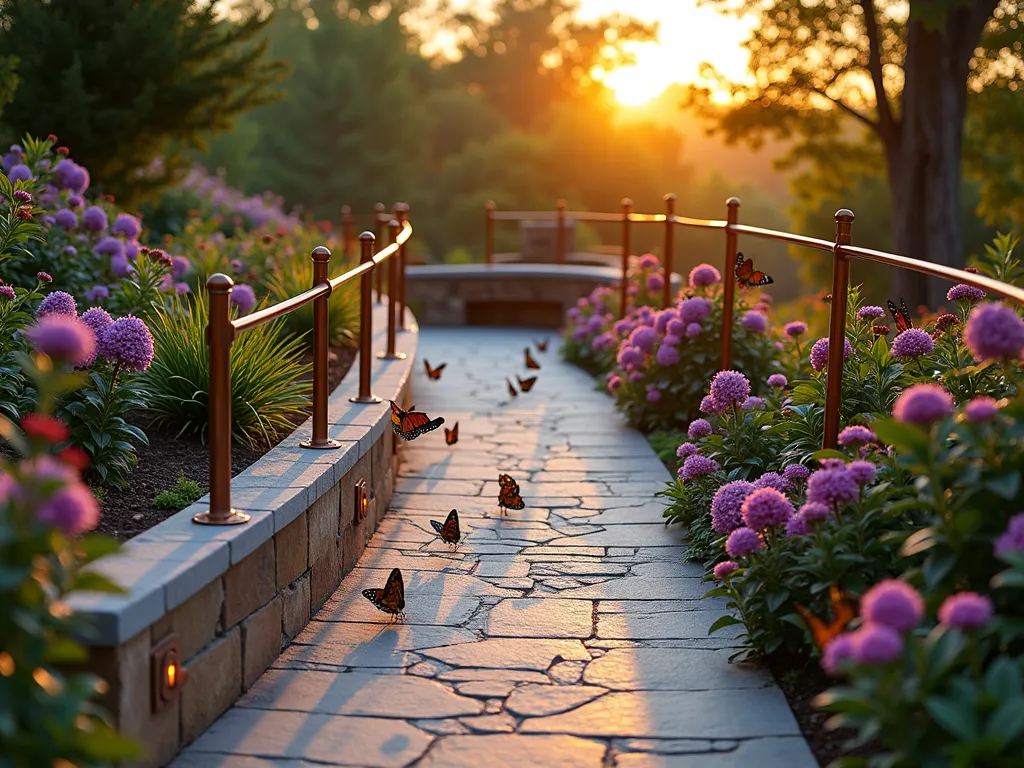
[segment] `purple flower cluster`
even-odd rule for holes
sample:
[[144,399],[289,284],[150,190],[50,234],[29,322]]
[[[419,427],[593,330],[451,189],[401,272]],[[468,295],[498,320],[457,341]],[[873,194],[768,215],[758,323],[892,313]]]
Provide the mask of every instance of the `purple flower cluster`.
[[[828,362],[829,340],[826,336],[813,343],[810,353],[810,362],[813,369],[818,372],[823,371],[827,366]],[[844,339],[844,352],[843,356],[844,360],[848,360],[853,353],[852,345],[848,339]]]
[[715,494],[711,505],[712,527],[715,531],[723,535],[728,534],[742,525],[742,510],[743,504],[747,497],[756,490],[754,484],[743,480],[736,480],[722,485]]
[[84,295],[87,301],[94,303],[107,299],[111,295],[109,290],[106,286],[98,285],[85,291]]
[[807,500],[820,503],[830,507],[855,501],[859,495],[859,487],[855,478],[851,475],[846,467],[841,464],[837,466],[826,466],[810,474],[807,483]]
[[926,383],[913,385],[901,393],[894,404],[892,413],[894,418],[905,423],[926,424],[945,418],[953,413],[953,399],[949,392],[937,384]]
[[971,303],[979,301],[985,297],[985,293],[982,289],[966,284],[957,284],[950,288],[946,294],[947,300],[967,303]]
[[934,342],[930,334],[919,328],[909,328],[894,337],[891,348],[892,354],[899,359],[906,360],[929,354],[934,350]]
[[960,592],[947,597],[940,607],[938,614],[939,622],[948,627],[964,630],[972,630],[980,628],[991,620],[994,614],[994,606],[988,597],[972,592]]
[[37,313],[40,318],[50,315],[62,315],[70,317],[77,317],[77,306],[74,297],[69,293],[62,291],[54,291],[46,296],[39,305]]
[[628,343],[645,353],[649,353],[658,339],[658,332],[652,327],[644,326],[640,326],[631,333],[627,340]]
[[1024,323],[1014,310],[1004,304],[992,302],[980,305],[972,310],[963,333],[963,341],[978,362],[992,359],[1019,358],[1024,347]]
[[770,471],[762,474],[759,478],[754,481],[755,488],[773,488],[783,493],[788,492],[791,488],[791,483],[785,476],[776,472]]
[[741,325],[747,330],[760,336],[768,331],[768,320],[766,316],[759,311],[749,310],[741,317]]
[[714,266],[707,264],[700,264],[692,269],[689,275],[688,281],[690,286],[695,288],[700,287],[706,287],[718,283],[721,279],[720,273]]
[[257,302],[255,294],[251,286],[244,284],[238,284],[234,286],[231,295],[231,303],[237,307],[240,314],[247,314],[255,308]]
[[863,321],[869,321],[883,317],[885,313],[883,307],[871,305],[867,305],[862,307],[857,311],[856,316],[857,319]]
[[810,470],[805,466],[801,464],[793,464],[784,468],[783,473],[784,478],[791,483],[801,482],[807,479],[810,474]]
[[646,388],[646,393],[645,397],[647,402],[652,403],[659,402],[662,398],[662,393],[655,384],[649,384]]
[[69,230],[75,228],[78,223],[78,218],[74,211],[67,208],[62,208],[56,212],[54,218],[57,225]]
[[758,533],[750,528],[744,527],[740,527],[731,532],[726,542],[725,548],[728,555],[733,558],[742,558],[753,554],[763,549],[763,543]]
[[762,487],[752,492],[744,501],[741,509],[743,521],[749,529],[760,532],[776,526],[784,525],[793,514],[793,506],[785,494],[772,487]]
[[711,314],[712,306],[708,300],[701,297],[695,297],[686,299],[679,303],[679,316],[682,321],[688,324],[693,323],[698,323],[706,318]]
[[717,372],[712,380],[710,388],[710,395],[719,406],[723,407],[743,403],[750,395],[750,383],[744,375],[737,371],[725,370]]
[[728,406],[723,406],[716,401],[711,395],[706,395],[701,401],[699,408],[701,412],[710,415],[719,414],[725,411]]
[[769,376],[766,383],[772,388],[781,389],[787,386],[788,382],[787,378],[782,374],[777,373]]
[[99,352],[106,359],[133,371],[143,371],[149,367],[154,355],[153,340],[148,328],[141,319],[130,315],[116,320],[106,328],[100,341]]
[[721,581],[726,579],[740,567],[735,561],[724,561],[715,565],[713,572],[714,578]]
[[78,195],[82,194],[89,187],[90,179],[88,170],[69,159],[65,158],[60,161],[54,169],[55,178],[59,186]]
[[82,223],[88,229],[95,232],[101,232],[106,230],[108,226],[108,220],[106,212],[100,206],[91,206],[86,209],[82,215]]
[[698,447],[691,442],[686,442],[677,447],[676,456],[683,459],[695,454],[698,452]]
[[965,404],[963,411],[967,420],[973,423],[979,423],[991,420],[998,414],[999,407],[995,400],[989,397],[981,396],[973,399]]
[[141,233],[141,224],[137,218],[125,213],[118,215],[111,230],[113,234],[122,236],[129,240],[137,240]]
[[855,446],[873,442],[877,440],[877,436],[872,430],[865,426],[859,425],[853,425],[845,428],[838,434],[838,443],[843,446]]
[[860,611],[865,622],[881,624],[902,632],[912,629],[920,623],[924,615],[924,601],[920,594],[910,585],[903,581],[895,579],[887,579],[875,585],[862,596]]
[[762,398],[755,396],[749,396],[741,405],[741,409],[746,410],[758,410],[766,408],[766,401]]
[[26,331],[27,335],[37,350],[56,360],[78,365],[88,364],[95,356],[96,340],[91,330],[74,315],[70,316],[63,314],[51,314],[40,318],[37,324]]
[[1024,552],[1024,513],[1013,516],[1010,520],[1006,531],[997,538],[994,545],[994,552],[996,556],[1002,558],[1013,553],[1020,553]]
[[662,344],[659,348],[655,356],[657,363],[662,366],[666,367],[674,365],[679,362],[680,358],[679,351],[673,346],[666,344]]
[[695,453],[687,458],[677,472],[678,476],[684,481],[688,481],[703,476],[715,473],[719,470],[719,466],[717,462],[711,459]]
[[687,435],[692,440],[696,440],[711,435],[713,430],[710,422],[704,419],[696,419],[689,424]]
[[786,324],[783,329],[784,333],[787,337],[795,339],[805,333],[808,329],[807,324],[801,321],[793,321]]
[[857,484],[863,486],[871,484],[875,481],[877,473],[875,465],[869,461],[859,460],[850,463],[847,467],[847,471]]

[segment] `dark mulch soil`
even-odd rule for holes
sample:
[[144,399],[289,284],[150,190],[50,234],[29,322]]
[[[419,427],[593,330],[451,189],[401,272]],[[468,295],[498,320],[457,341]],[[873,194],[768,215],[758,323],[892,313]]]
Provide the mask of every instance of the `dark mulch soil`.
[[[125,488],[105,488],[102,493],[102,515],[98,530],[124,541],[139,534],[175,514],[177,510],[157,509],[152,505],[155,495],[172,488],[180,475],[196,482],[206,490],[209,486],[208,448],[196,437],[175,438],[173,432],[150,428],[145,414],[138,414],[131,420],[146,431],[150,444],[138,446],[139,461]],[[329,374],[329,388],[332,392],[352,365],[356,351],[350,348],[334,348],[330,357]],[[233,476],[247,468],[287,435],[282,434],[271,444],[258,451],[235,445],[232,451],[232,470]],[[297,415],[295,419],[296,426],[304,421],[307,416]],[[312,363],[308,355],[305,363]]]

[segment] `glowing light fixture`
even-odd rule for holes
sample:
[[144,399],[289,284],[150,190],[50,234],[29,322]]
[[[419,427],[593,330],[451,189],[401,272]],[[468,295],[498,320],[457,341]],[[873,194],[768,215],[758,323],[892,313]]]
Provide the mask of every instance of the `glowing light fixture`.
[[157,713],[172,703],[186,683],[188,675],[187,670],[183,668],[179,635],[172,634],[160,641],[151,651],[151,684],[153,713]]

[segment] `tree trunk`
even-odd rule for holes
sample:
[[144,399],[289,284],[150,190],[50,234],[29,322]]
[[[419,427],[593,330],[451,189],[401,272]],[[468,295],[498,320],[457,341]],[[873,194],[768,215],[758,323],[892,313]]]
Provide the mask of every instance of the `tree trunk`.
[[[942,22],[929,27],[913,13],[908,23],[904,89],[902,93],[899,130],[887,150],[887,162],[893,209],[893,244],[897,254],[951,266],[963,266],[964,258],[960,216],[961,165],[969,63],[982,31],[998,0],[976,0],[969,5],[950,3]],[[923,303],[934,309],[944,301],[949,282],[901,269],[894,279],[895,296],[905,298],[912,310]]]

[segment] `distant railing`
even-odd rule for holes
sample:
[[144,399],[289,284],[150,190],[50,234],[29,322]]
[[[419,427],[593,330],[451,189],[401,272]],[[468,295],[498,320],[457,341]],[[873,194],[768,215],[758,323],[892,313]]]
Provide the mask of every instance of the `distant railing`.
[[[378,403],[382,400],[371,393],[373,273],[377,275],[377,301],[383,301],[382,271],[376,268],[386,261],[388,265],[388,305],[387,348],[380,358],[392,360],[405,358],[395,350],[396,336],[405,315],[405,290],[406,245],[412,233],[407,204],[394,205],[393,215],[387,215],[383,204],[377,204],[374,216],[377,232],[364,231],[359,237],[360,264],[339,276],[330,279],[330,251],[323,246],[313,249],[313,285],[309,290],[243,317],[231,320],[230,305],[233,281],[229,276],[219,273],[210,276],[206,283],[209,296],[209,324],[207,328],[207,342],[209,350],[209,427],[210,509],[193,517],[195,523],[213,525],[233,525],[249,522],[250,514],[231,508],[231,406],[230,349],[239,334],[277,319],[313,302],[313,351],[312,436],[301,444],[303,448],[326,451],[342,445],[328,436],[327,413],[328,409],[329,297],[333,291],[358,278],[360,282],[359,380],[358,395],[349,399],[354,403]],[[343,250],[348,257],[354,244],[351,213],[346,206],[342,211]],[[375,241],[382,240],[385,227],[390,232],[389,245],[374,252]]]
[[833,266],[823,448],[836,448],[839,428],[850,269],[850,258],[855,257],[978,287],[990,293],[1024,304],[1024,289],[967,271],[885,252],[851,246],[851,232],[855,214],[846,208],[835,213],[836,233],[834,242],[785,232],[738,224],[739,199],[731,196],[726,202],[727,220],[694,219],[675,215],[676,195],[665,195],[666,212],[662,214],[636,214],[631,199],[623,199],[621,213],[569,212],[563,199],[557,202],[555,212],[497,211],[492,201],[485,205],[485,247],[487,264],[494,262],[494,221],[556,221],[556,263],[565,263],[565,221],[622,222],[620,297],[620,317],[625,315],[628,306],[627,281],[631,248],[631,224],[636,223],[660,223],[665,225],[663,265],[666,277],[663,282],[662,306],[667,309],[672,303],[671,281],[675,225],[725,231],[725,247],[723,278],[723,323],[721,337],[721,369],[728,369],[732,363],[732,338],[735,300],[737,236],[741,234],[780,241],[793,245],[832,252]]

